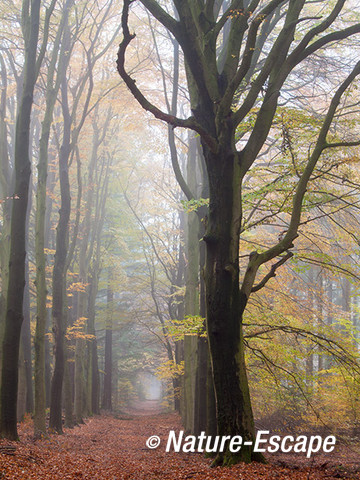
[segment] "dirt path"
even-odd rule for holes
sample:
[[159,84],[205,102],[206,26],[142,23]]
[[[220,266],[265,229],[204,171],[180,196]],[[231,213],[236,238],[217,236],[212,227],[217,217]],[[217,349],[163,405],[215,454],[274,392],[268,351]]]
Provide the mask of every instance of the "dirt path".
[[[281,463],[282,458],[271,458],[278,463],[266,465],[255,464],[247,465],[242,464],[231,468],[209,468],[210,461],[197,453],[165,453],[166,440],[171,429],[180,430],[181,426],[178,417],[173,414],[163,414],[149,415],[149,408],[157,411],[157,407],[148,405],[146,411],[140,410],[140,404],[130,414],[124,414],[117,417],[101,416],[88,419],[86,424],[66,431],[64,435],[53,435],[38,441],[33,441],[30,421],[21,427],[21,443],[15,443],[0,441],[0,452],[3,445],[15,445],[16,450],[13,456],[4,453],[0,454],[0,480],[78,480],[82,479],[95,480],[166,480],[189,479],[209,480],[213,479],[228,480],[269,480],[276,479],[313,480],[343,478],[351,480],[360,479],[360,475],[353,466],[338,466],[334,468],[334,457],[328,460],[327,466],[320,457],[312,464],[308,461],[301,467],[290,468]],[[155,450],[151,450],[146,447],[146,440],[152,435],[158,435],[163,443]],[[135,416],[135,412],[143,414]],[[289,457],[287,463],[292,461]],[[321,463],[325,464],[320,468]]]
[[131,415],[152,415],[161,414],[162,410],[161,402],[154,400],[145,400],[143,401],[137,400],[132,403],[130,407],[125,412]]

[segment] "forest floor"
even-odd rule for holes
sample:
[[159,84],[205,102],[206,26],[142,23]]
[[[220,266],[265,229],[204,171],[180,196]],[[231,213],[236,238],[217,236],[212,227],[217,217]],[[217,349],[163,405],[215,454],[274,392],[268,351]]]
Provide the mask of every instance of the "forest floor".
[[[210,468],[211,461],[199,453],[165,452],[165,445],[170,430],[181,430],[180,418],[174,414],[160,414],[155,403],[139,404],[131,411],[117,416],[103,415],[90,418],[84,424],[73,429],[65,429],[64,435],[50,435],[44,439],[34,440],[31,421],[23,422],[19,428],[20,442],[11,442],[0,439],[0,480],[7,480],[161,480],[215,480],[283,480],[287,479],[304,480],[360,479],[360,445],[344,446],[339,445],[333,453],[317,455],[308,460],[300,454],[268,456],[268,465],[254,463],[250,465],[241,464],[227,468]],[[145,442],[151,435],[158,435],[162,441],[161,446],[155,450],[147,449]]]

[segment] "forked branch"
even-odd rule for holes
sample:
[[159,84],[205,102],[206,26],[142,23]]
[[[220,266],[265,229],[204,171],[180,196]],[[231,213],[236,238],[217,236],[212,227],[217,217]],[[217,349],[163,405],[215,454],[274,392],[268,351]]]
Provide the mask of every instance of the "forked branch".
[[293,252],[286,252],[288,253],[279,260],[279,261],[272,265],[269,272],[263,278],[260,282],[251,289],[251,293],[257,292],[258,291],[265,286],[270,279],[276,276],[276,270],[295,254],[291,253]]
[[148,100],[137,86],[135,81],[127,72],[125,66],[125,56],[126,50],[131,41],[135,38],[135,34],[130,34],[128,25],[129,7],[133,0],[124,0],[122,16],[122,21],[123,39],[119,46],[117,61],[117,68],[120,75],[131,92],[140,105],[147,111],[151,113],[157,118],[169,124],[174,128],[177,127],[188,128],[197,132],[212,152],[216,153],[218,149],[217,141],[192,117],[186,119],[182,119],[162,111]]

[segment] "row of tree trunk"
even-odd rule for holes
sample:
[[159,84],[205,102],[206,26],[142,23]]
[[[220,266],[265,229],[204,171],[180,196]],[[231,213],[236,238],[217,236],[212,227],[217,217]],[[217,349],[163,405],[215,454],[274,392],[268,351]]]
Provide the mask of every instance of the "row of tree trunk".
[[[7,72],[4,57],[0,58],[3,85],[0,116],[1,180],[2,193],[6,199],[3,205],[4,225],[1,234],[1,266],[2,278],[1,305],[6,314],[0,321],[1,367],[0,434],[11,439],[17,439],[17,418],[25,412],[34,412],[34,435],[46,434],[46,407],[50,406],[49,428],[62,433],[64,405],[67,426],[81,421],[84,415],[100,412],[100,388],[97,347],[95,332],[95,304],[101,268],[100,257],[101,240],[112,156],[100,154],[99,148],[106,141],[107,129],[112,114],[110,107],[103,121],[98,122],[100,98],[90,105],[93,94],[93,70],[96,63],[106,52],[112,42],[112,38],[98,53],[98,34],[94,32],[86,48],[86,68],[75,87],[69,83],[70,58],[83,27],[75,16],[69,20],[75,0],[66,0],[61,9],[51,49],[47,54],[44,115],[40,127],[38,115],[32,115],[34,93],[47,49],[56,0],[45,9],[40,0],[23,3],[21,12],[25,62],[23,71],[18,78],[18,100],[17,119],[14,134],[14,169],[12,165],[6,119],[6,90]],[[32,161],[30,156],[37,138],[39,142],[37,171],[36,204],[34,228],[36,277],[36,328],[34,340],[34,392],[33,396],[30,321],[28,234],[30,227],[31,173]],[[80,133],[91,111],[92,117],[92,145],[87,171],[86,197],[82,189],[82,167],[78,143]],[[75,159],[78,175],[76,211],[71,238],[69,237],[72,209],[69,167]],[[110,376],[110,385],[106,378],[103,407],[111,409],[111,339],[106,341],[105,378]],[[52,232],[51,215],[54,205],[53,197],[49,194],[56,186],[54,180],[58,176],[60,184],[60,207],[55,239]],[[72,298],[72,304],[68,304],[68,271],[75,258],[80,267],[75,283],[78,287]],[[50,351],[47,333],[54,333],[54,367],[51,373]],[[51,284],[47,272],[47,260],[51,255],[50,250],[55,252]],[[99,18],[98,33],[110,14],[111,1]],[[48,168],[56,163],[56,150],[58,150],[58,174]],[[54,123],[54,112],[63,119]],[[26,383],[18,381],[19,370]],[[80,216],[83,201],[85,214]],[[42,6],[45,10],[45,16],[41,17]],[[55,106],[60,99],[61,109]]]

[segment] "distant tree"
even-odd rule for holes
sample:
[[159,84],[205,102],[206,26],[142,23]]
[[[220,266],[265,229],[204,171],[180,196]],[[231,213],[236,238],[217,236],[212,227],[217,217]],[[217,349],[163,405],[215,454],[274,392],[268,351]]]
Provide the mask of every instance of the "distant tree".
[[[90,113],[111,89],[111,87],[101,96],[96,98],[95,102],[91,103],[94,93],[94,69],[99,60],[103,58],[112,43],[116,32],[102,43],[99,38],[106,22],[112,15],[113,0],[107,0],[102,9],[98,4],[92,8],[100,7],[101,13],[95,26],[92,23],[92,15],[84,4],[84,17],[72,17],[74,23],[73,28],[68,27],[67,39],[68,45],[67,54],[79,59],[78,63],[84,67],[79,76],[73,84],[73,78],[68,78],[68,72],[62,72],[61,83],[61,98],[63,122],[63,135],[59,155],[59,169],[61,204],[57,229],[56,248],[53,276],[53,312],[55,347],[55,362],[51,390],[50,415],[49,427],[58,432],[62,432],[62,402],[61,394],[65,369],[65,361],[64,338],[67,326],[66,289],[67,273],[78,241],[79,215],[77,217],[73,242],[69,248],[69,232],[71,212],[71,193],[69,177],[69,166],[77,150],[79,139],[85,123]],[[79,380],[75,385],[75,415],[80,421],[84,388],[83,382]],[[78,41],[80,34],[84,31],[85,25],[91,33],[86,44]],[[78,351],[76,356],[79,363],[84,361],[82,353]],[[77,211],[82,198],[78,196]],[[76,51],[75,45],[81,45],[80,51]],[[77,373],[81,373],[81,367],[78,363]],[[78,341],[78,350],[80,346]]]
[[105,351],[104,374],[103,397],[102,402],[102,406],[105,410],[112,411],[112,380],[113,358],[112,352],[113,346],[112,335],[113,337],[113,316],[114,308],[113,275],[113,268],[109,266],[108,271],[107,300],[106,318],[105,337]]
[[[65,353],[64,352],[64,337],[66,329],[66,312],[64,302],[66,288],[67,254],[69,239],[69,222],[71,207],[71,202],[69,178],[69,161],[71,154],[71,115],[69,110],[68,95],[68,81],[66,77],[66,70],[61,72],[61,85],[62,111],[64,123],[63,130],[63,136],[59,154],[59,173],[61,197],[61,207],[59,211],[59,219],[57,227],[56,240],[56,249],[53,272],[53,301],[52,310],[55,351],[55,362],[51,386],[50,409],[50,418],[49,427],[58,433],[62,433],[62,401],[61,396],[64,372]],[[64,38],[64,42],[67,46],[67,55],[70,55],[70,30],[68,27]]]
[[[206,266],[205,272],[207,329],[212,359],[213,373],[217,404],[217,426],[219,435],[240,435],[251,444],[242,447],[239,453],[233,453],[228,449],[218,455],[214,464],[230,464],[240,461],[263,460],[263,456],[253,452],[255,432],[245,364],[242,319],[250,294],[259,290],[276,274],[276,270],[293,255],[290,251],[297,236],[308,183],[323,152],[331,147],[359,145],[359,140],[351,138],[347,141],[331,141],[331,127],[342,97],[360,72],[360,62],[348,67],[328,94],[328,99],[306,160],[297,178],[291,206],[287,205],[288,220],[279,234],[277,241],[260,251],[250,253],[240,284],[239,255],[244,181],[265,145],[274,122],[281,95],[285,95],[300,68],[315,55],[337,42],[344,42],[360,33],[360,23],[343,21],[351,2],[339,0],[324,7],[324,3],[301,0],[251,0],[213,1],[173,0],[176,15],[172,16],[156,0],[140,0],[141,4],[165,27],[178,42],[184,56],[192,115],[184,119],[162,110],[149,101],[125,68],[125,53],[135,35],[130,33],[128,23],[129,10],[132,0],[124,0],[122,20],[123,37],[118,54],[118,71],[141,106],[173,127],[190,128],[200,135],[209,181],[210,199],[209,212],[205,220]],[[256,279],[260,266],[278,258],[261,279]],[[224,45],[219,56],[219,42]],[[246,134],[241,134],[240,126],[245,128]]]
[[[34,374],[35,396],[34,431],[35,435],[46,433],[45,410],[46,405],[45,384],[45,335],[47,315],[46,257],[45,250],[46,191],[47,185],[49,141],[54,109],[60,87],[62,72],[66,71],[70,57],[66,52],[68,45],[63,39],[64,25],[68,24],[68,16],[73,0],[68,0],[64,6],[63,13],[56,35],[49,65],[47,70],[46,85],[46,107],[43,121],[40,141],[39,160],[37,167],[38,175],[36,198],[35,237],[36,283],[36,300],[37,304],[36,327],[34,342],[35,356],[35,370]],[[56,75],[57,66],[58,70]]]

